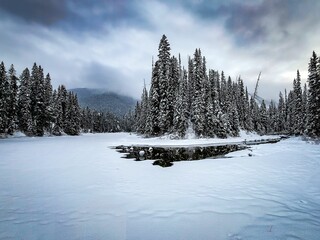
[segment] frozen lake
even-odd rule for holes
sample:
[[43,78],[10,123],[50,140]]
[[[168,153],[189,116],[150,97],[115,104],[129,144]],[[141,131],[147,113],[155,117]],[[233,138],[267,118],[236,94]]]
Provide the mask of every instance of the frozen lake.
[[[284,140],[275,144],[256,145],[249,149],[228,154],[231,158],[176,162],[173,168],[163,168],[152,165],[152,161],[135,162],[131,159],[123,159],[121,154],[110,148],[111,146],[147,143],[154,143],[162,145],[217,142],[221,140],[194,140],[172,141],[165,139],[144,139],[125,133],[114,134],[89,134],[77,137],[69,137],[17,138],[0,140],[0,240],[25,239],[31,240],[40,239],[136,239],[229,239],[320,239],[320,146],[302,141],[297,138]],[[241,138],[220,141],[244,141]]]

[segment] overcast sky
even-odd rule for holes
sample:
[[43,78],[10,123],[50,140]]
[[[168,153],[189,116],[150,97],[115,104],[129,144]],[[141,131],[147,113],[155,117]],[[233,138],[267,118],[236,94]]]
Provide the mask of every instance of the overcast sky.
[[182,61],[186,66],[188,56],[192,56],[196,47],[200,48],[208,63],[207,68],[223,71],[235,80],[240,74],[250,92],[254,92],[254,87],[258,74],[262,71],[259,93],[260,97],[278,99],[279,90],[291,88],[292,82],[296,75],[296,70],[300,69],[303,83],[306,82],[308,62],[313,50],[320,55],[320,1],[314,0],[162,0],[0,0],[0,61],[4,61],[7,67],[12,63],[16,68],[18,75],[26,67],[32,68],[34,62],[40,64],[51,76],[54,87],[64,83],[68,89],[79,87],[102,88],[139,98],[141,94],[144,79],[150,86],[152,56],[157,57],[160,38],[164,33],[168,37],[173,55],[181,54]]

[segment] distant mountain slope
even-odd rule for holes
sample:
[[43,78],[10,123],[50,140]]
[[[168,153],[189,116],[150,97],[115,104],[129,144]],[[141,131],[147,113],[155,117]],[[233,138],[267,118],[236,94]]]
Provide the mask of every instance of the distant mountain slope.
[[77,88],[69,90],[77,94],[80,106],[84,108],[84,107],[88,107],[100,111],[108,111],[120,116],[125,114],[130,110],[134,108],[137,100],[130,97],[117,94],[118,93],[108,92],[107,90],[101,89]]

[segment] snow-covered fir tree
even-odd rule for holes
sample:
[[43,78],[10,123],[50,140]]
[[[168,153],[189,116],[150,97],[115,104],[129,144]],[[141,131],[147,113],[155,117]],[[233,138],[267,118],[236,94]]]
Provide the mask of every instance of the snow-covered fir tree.
[[277,111],[276,121],[276,125],[275,132],[277,133],[281,133],[286,131],[286,105],[285,100],[281,91],[279,94],[278,108]]
[[83,108],[81,112],[81,119],[80,124],[81,128],[84,133],[92,132],[93,126],[92,114],[90,108],[88,107],[84,108]]
[[78,135],[80,131],[80,109],[78,103],[77,96],[75,95],[71,92],[70,91],[67,95],[66,112],[64,127],[64,132],[69,135]]
[[245,127],[246,117],[245,119],[246,113],[246,103],[245,92],[243,82],[243,80],[239,77],[237,82],[236,89],[236,103],[237,109],[239,116],[239,123],[241,128],[244,129],[245,129],[246,125]]
[[302,94],[302,125],[303,133],[301,134],[304,134],[307,126],[307,115],[308,111],[307,113],[308,103],[308,94],[307,85],[305,82]]
[[66,121],[67,101],[67,96],[68,94],[66,89],[64,85],[59,85],[58,88],[56,95],[55,93],[54,116],[54,121],[55,119],[53,130],[53,134],[57,135],[61,135],[64,131]]
[[277,107],[274,101],[272,99],[269,106],[267,109],[267,118],[268,116],[267,123],[267,133],[274,133],[276,132],[277,124]]
[[244,119],[243,123],[244,125],[244,129],[250,132],[251,131],[253,131],[253,126],[252,117],[250,109],[250,106],[249,95],[247,87],[246,88],[245,93],[245,97],[244,114]]
[[32,131],[33,127],[32,125],[31,106],[31,99],[30,94],[31,96],[30,79],[30,72],[28,68],[25,68],[20,76],[20,89],[18,95],[18,123],[19,129],[27,135],[32,135]]
[[8,110],[7,115],[8,113],[8,134],[13,134],[17,129],[18,125],[17,112],[18,92],[18,78],[16,75],[16,71],[13,64],[12,63],[8,71],[9,91],[9,95]]
[[184,137],[186,133],[186,131],[188,127],[189,111],[188,100],[188,92],[187,77],[187,73],[184,69],[183,71],[179,81],[179,86],[175,103],[174,110],[173,129],[174,129],[180,138]]
[[170,69],[171,60],[170,57],[171,57],[170,52],[170,45],[166,36],[164,35],[163,35],[160,42],[158,50],[159,50],[158,58],[159,58],[158,62],[159,66],[159,95],[160,99],[158,115],[159,117],[159,123],[160,131],[162,134],[168,132],[170,128],[170,121],[171,123],[169,106],[170,106],[168,95],[169,95]]
[[33,134],[37,136],[41,136],[44,134],[45,120],[45,113],[44,92],[44,75],[42,67],[36,65],[38,64],[34,63],[31,73],[30,83],[31,91],[31,111],[33,130]]
[[295,118],[294,114],[295,110],[295,94],[293,90],[289,91],[286,103],[287,103],[287,108],[286,106],[287,113],[287,117],[286,121],[287,129],[290,134],[294,134],[294,124]]
[[293,82],[293,95],[294,97],[293,102],[294,100],[293,107],[294,105],[293,112],[293,133],[297,135],[301,135],[302,134],[304,129],[303,120],[303,109],[302,96],[301,79],[299,70],[297,70],[297,76],[295,80]]
[[147,117],[146,129],[146,133],[149,135],[156,135],[160,134],[160,122],[159,118],[160,104],[161,99],[160,95],[159,74],[159,62],[157,61],[153,67],[152,69],[152,73],[151,86],[149,93],[149,111]]
[[1,62],[0,65],[0,134],[7,134],[8,130],[8,114],[10,98],[10,91],[9,93],[10,88],[6,70],[4,63],[5,62]]
[[205,114],[205,92],[204,75],[202,59],[201,51],[200,49],[196,49],[194,55],[194,61],[193,78],[190,80],[193,81],[193,91],[194,99],[191,103],[191,121],[193,124],[194,130],[197,136],[201,137],[205,136],[205,124],[206,126],[205,119],[206,121]]
[[262,100],[261,105],[259,109],[259,115],[260,127],[261,127],[259,132],[263,133],[261,134],[266,134],[268,131],[268,117],[266,105],[264,100]]
[[[212,99],[213,93],[212,95],[212,90],[214,90],[213,86],[211,86],[211,81],[209,81],[209,77],[205,74],[204,79],[203,86],[204,84],[204,90],[205,112],[205,127],[206,135],[210,137],[214,137],[215,135],[215,125],[217,120],[215,115],[214,112],[214,103]],[[205,68],[205,58],[204,60],[204,70]]]
[[149,109],[149,103],[148,92],[145,85],[144,84],[143,92],[141,98],[141,103],[136,106],[140,109],[136,112],[139,112],[139,116],[137,124],[137,131],[141,133],[146,133],[147,131],[147,127],[146,129],[147,124],[147,120]]
[[46,132],[52,133],[52,129],[53,113],[53,89],[51,83],[51,78],[49,73],[48,73],[45,78],[44,81],[44,122],[44,128]]
[[172,56],[170,64],[169,75],[169,79],[167,92],[168,104],[167,109],[168,107],[168,122],[169,130],[170,132],[173,125],[174,117],[174,109],[178,90],[179,86],[180,73],[181,71],[179,67],[178,59],[173,56]]
[[250,100],[250,114],[252,119],[253,129],[253,130],[258,131],[262,130],[261,129],[260,122],[259,111],[259,107],[257,103],[253,97],[251,95]]
[[308,71],[308,97],[307,120],[307,134],[312,137],[319,137],[320,135],[320,60],[315,52],[313,52],[312,56],[310,59]]

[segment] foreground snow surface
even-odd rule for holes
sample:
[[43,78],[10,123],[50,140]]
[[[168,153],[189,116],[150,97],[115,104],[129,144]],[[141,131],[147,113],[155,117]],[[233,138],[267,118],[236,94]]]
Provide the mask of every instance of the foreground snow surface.
[[101,134],[70,137],[17,138],[0,140],[0,239],[47,239],[167,239],[320,239],[320,146],[302,141],[297,138],[284,140],[278,143],[252,146],[251,150],[246,150],[229,154],[229,158],[182,162],[175,162],[172,168],[163,168],[152,165],[152,161],[135,162],[131,159],[123,159],[119,153],[108,147],[120,144],[147,143],[168,144],[170,140],[160,139],[144,139],[124,133],[116,134]]

